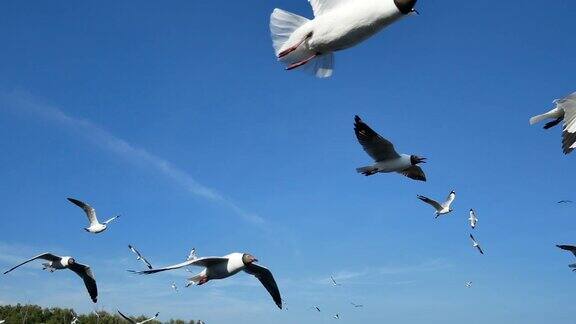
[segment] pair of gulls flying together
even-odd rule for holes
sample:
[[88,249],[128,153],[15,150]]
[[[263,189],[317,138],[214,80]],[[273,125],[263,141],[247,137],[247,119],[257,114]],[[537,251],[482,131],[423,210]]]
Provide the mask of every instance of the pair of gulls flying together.
[[121,317],[122,317],[127,321],[130,323],[135,324],[143,324],[151,321],[156,319],[159,315],[159,313],[156,313],[155,316],[152,317],[143,321],[138,322],[126,316],[118,310],[117,311]]
[[416,155],[399,154],[395,149],[393,144],[389,141],[381,136],[365,123],[362,120],[359,116],[355,116],[354,130],[358,141],[361,145],[366,153],[374,159],[375,164],[358,168],[356,172],[369,176],[379,173],[399,173],[414,180],[422,181],[426,181],[426,177],[423,171],[417,164],[426,163],[426,158],[420,157]]
[[255,263],[258,261],[254,256],[246,253],[233,253],[220,257],[208,257],[194,258],[178,264],[161,268],[142,271],[136,271],[130,270],[130,272],[138,274],[145,274],[147,275],[165,271],[178,269],[190,266],[194,266],[205,267],[202,271],[196,275],[188,279],[189,284],[202,285],[211,280],[225,279],[243,271],[256,277],[266,289],[278,307],[282,310],[282,299],[276,282],[270,270]]
[[44,269],[53,272],[56,270],[68,269],[72,271],[82,278],[86,288],[93,302],[96,303],[98,294],[96,281],[93,273],[89,266],[81,264],[75,261],[75,259],[69,256],[63,257],[58,256],[51,253],[43,253],[27,260],[15,266],[4,273],[5,275],[19,267],[35,260],[40,259],[48,261],[47,263],[43,263]]
[[102,223],[98,221],[95,209],[89,205],[79,200],[72,198],[67,198],[70,202],[74,204],[83,209],[86,214],[89,221],[89,227],[85,228],[86,231],[95,234],[103,232],[107,229],[109,223],[116,219],[120,217],[120,215],[115,216]]
[[301,16],[279,9],[274,10],[270,18],[270,29],[275,53],[278,59],[287,66],[288,71],[305,65],[314,75],[320,78],[330,77],[333,73],[334,65],[334,52],[352,47],[374,35],[384,28],[412,13],[418,13],[414,8],[418,0],[309,0],[313,10],[314,19],[310,20]]
[[[557,245],[557,247],[563,250],[571,252],[575,257],[576,255],[576,246],[568,245]],[[571,270],[576,272],[576,263],[574,264],[570,264],[569,267],[573,269],[574,270]]]
[[564,154],[570,154],[576,147],[576,91],[568,96],[562,99],[557,99],[553,101],[555,107],[549,111],[543,114],[535,116],[530,119],[530,125],[533,125],[547,119],[555,119],[545,124],[544,129],[549,129],[563,122],[562,146]]

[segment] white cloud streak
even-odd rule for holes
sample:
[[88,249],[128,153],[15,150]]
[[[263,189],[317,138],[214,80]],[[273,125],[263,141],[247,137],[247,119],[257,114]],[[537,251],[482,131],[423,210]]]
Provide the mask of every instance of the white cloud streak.
[[16,110],[22,112],[28,112],[71,129],[84,136],[84,137],[103,149],[139,164],[143,163],[160,174],[182,187],[188,192],[193,195],[224,206],[246,221],[256,225],[263,225],[265,221],[262,217],[244,210],[231,200],[215,190],[204,185],[195,180],[190,174],[174,165],[169,161],[151,153],[130,143],[123,139],[119,138],[88,120],[73,117],[56,107],[41,103],[29,94],[22,92],[14,92],[10,93],[0,93],[0,108]]

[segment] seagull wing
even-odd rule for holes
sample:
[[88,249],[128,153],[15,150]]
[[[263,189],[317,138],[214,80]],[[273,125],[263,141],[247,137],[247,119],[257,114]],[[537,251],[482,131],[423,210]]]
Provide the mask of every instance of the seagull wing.
[[93,272],[89,266],[74,262],[70,267],[68,268],[74,272],[83,279],[84,283],[89,294],[93,302],[96,303],[98,294],[97,285],[94,276]]
[[3,273],[6,274],[21,266],[30,262],[38,259],[42,259],[53,262],[57,262],[61,260],[61,257],[55,255],[50,253],[45,253],[38,255],[27,260],[17,265],[5,272]]
[[351,2],[354,0],[309,0],[310,5],[311,4],[314,14],[315,18],[316,17],[325,13],[339,6],[344,3]]
[[153,269],[153,268],[150,262],[142,256],[142,255],[137,249],[130,245],[128,245],[129,249],[134,253],[137,255],[138,259],[140,259],[149,269]]
[[452,204],[456,197],[456,195],[454,191],[452,191],[447,198],[446,202],[443,204],[448,207],[449,206]]
[[485,254],[484,253],[481,247],[479,246],[481,245],[477,245],[476,247],[481,254]]
[[576,246],[566,245],[557,245],[557,247],[563,250],[564,250],[568,251],[572,253],[576,256]]
[[152,274],[165,271],[177,269],[189,266],[194,266],[207,267],[224,262],[228,262],[229,258],[219,257],[206,257],[204,258],[200,258],[192,260],[188,260],[184,262],[170,266],[164,267],[165,268],[152,269],[144,271],[130,271],[138,274]]
[[106,225],[112,221],[120,217],[120,215],[116,216],[115,216],[109,219],[102,223],[105,225]]
[[564,111],[564,119],[563,138],[562,142],[563,146],[563,153],[567,154],[573,151],[576,147],[576,98],[572,99],[566,99],[562,104]]
[[471,234],[470,233],[470,237],[472,241],[474,244],[478,244],[473,235]]
[[77,200],[73,198],[67,198],[70,202],[74,204],[83,209],[86,214],[91,225],[99,223],[97,218],[95,209],[93,208],[89,205],[81,201]]
[[282,301],[280,293],[278,287],[274,278],[270,270],[262,266],[253,263],[248,265],[244,269],[244,271],[254,276],[259,280],[269,293],[278,307],[282,310]]
[[151,321],[155,319],[159,316],[159,313],[156,313],[155,316],[152,317],[148,319],[138,323],[139,324],[143,324],[147,322]]
[[354,128],[356,136],[359,142],[368,155],[370,155],[376,162],[401,157],[395,150],[393,144],[378,134],[362,121],[359,116],[355,116],[355,121]]
[[442,206],[436,201],[424,196],[418,195],[417,198],[428,204],[432,206],[437,210],[441,210],[442,208]]
[[137,322],[126,316],[118,310],[116,311],[126,320],[131,323],[136,324]]
[[402,174],[407,177],[414,180],[422,181],[426,182],[426,178],[425,174],[421,168],[422,167],[416,166],[412,166],[402,171],[401,174]]

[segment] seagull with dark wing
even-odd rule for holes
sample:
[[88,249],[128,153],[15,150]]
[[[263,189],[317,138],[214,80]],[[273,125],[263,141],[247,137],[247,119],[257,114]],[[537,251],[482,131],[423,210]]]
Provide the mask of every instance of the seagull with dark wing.
[[153,269],[153,268],[150,262],[142,256],[142,254],[133,246],[129,244],[128,246],[131,251],[136,255],[137,259],[138,260],[142,261],[149,269]]
[[340,319],[340,315],[338,314],[336,314],[332,317],[335,319]]
[[115,216],[102,223],[98,221],[95,209],[89,205],[79,200],[71,198],[67,198],[70,202],[74,204],[83,209],[87,216],[90,223],[89,227],[85,228],[86,231],[92,233],[97,234],[95,233],[100,233],[106,230],[109,223],[116,219],[120,217],[120,215]]
[[333,276],[330,276],[331,281],[333,286],[341,286],[341,284],[337,282],[336,281]]
[[363,306],[364,305],[358,304],[354,304],[356,303],[351,302],[351,305],[355,308],[362,308]]
[[[557,245],[557,247],[563,250],[571,252],[575,257],[576,255],[576,246],[568,245]],[[571,264],[568,266],[574,270],[571,270],[576,272],[576,264]]]
[[159,316],[159,313],[156,313],[155,316],[152,317],[143,321],[138,322],[126,316],[118,310],[117,311],[124,319],[130,323],[135,324],[143,324],[151,321],[155,319]]
[[313,309],[314,309],[318,312],[321,312],[321,310],[318,306],[314,306]]
[[71,257],[62,257],[49,253],[43,253],[27,260],[15,266],[4,273],[5,275],[17,268],[34,260],[41,259],[48,261],[48,263],[44,264],[45,268],[54,269],[51,271],[67,269],[71,270],[83,279],[86,288],[93,302],[96,303],[98,294],[97,289],[97,285],[92,271],[89,266],[78,263]]
[[422,181],[426,181],[426,177],[423,171],[417,164],[426,163],[426,159],[415,155],[401,154],[397,153],[392,143],[378,134],[371,128],[367,124],[363,122],[359,116],[355,116],[355,123],[354,128],[357,139],[362,146],[365,152],[375,160],[375,164],[368,166],[357,168],[357,172],[366,176],[370,176],[379,173],[399,173],[414,180]]
[[556,203],[561,204],[570,204],[574,202],[570,200],[569,200],[561,200]]
[[246,253],[232,253],[221,257],[204,257],[186,261],[178,264],[162,268],[143,271],[130,271],[139,274],[152,274],[164,271],[178,269],[189,266],[194,266],[205,267],[202,271],[196,275],[188,279],[187,286],[194,285],[202,285],[211,280],[224,279],[232,276],[242,271],[254,276],[259,280],[266,289],[278,307],[282,310],[282,301],[280,292],[271,271],[266,268],[255,263],[258,261],[254,256]]
[[470,209],[469,216],[468,221],[469,219],[470,225],[472,228],[473,230],[476,226],[478,221],[478,219],[474,210],[475,209]]
[[451,191],[445,202],[441,203],[427,197],[420,195],[417,196],[417,198],[430,205],[435,208],[435,212],[436,216],[435,218],[438,218],[439,216],[447,214],[453,211],[452,207],[451,206],[454,201],[456,197],[456,195],[455,191]]
[[470,234],[470,237],[472,241],[473,245],[473,247],[474,247],[482,254],[484,254],[483,249],[482,251],[481,247],[472,234]]
[[544,129],[549,129],[563,122],[564,122],[563,129],[563,134],[562,145],[564,154],[568,154],[576,148],[576,91],[567,97],[562,99],[557,99],[553,101],[555,107],[546,113],[530,118],[530,125],[532,125],[547,119],[555,119],[545,124]]
[[466,286],[467,288],[471,288],[472,287],[472,283],[473,282],[470,281],[466,282]]

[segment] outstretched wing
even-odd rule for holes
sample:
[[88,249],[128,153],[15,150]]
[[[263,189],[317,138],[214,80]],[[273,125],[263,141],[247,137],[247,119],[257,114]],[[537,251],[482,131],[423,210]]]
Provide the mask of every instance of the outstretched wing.
[[109,219],[102,223],[105,225],[106,225],[112,221],[114,221],[116,219],[121,217],[122,216],[119,215],[115,216]]
[[245,267],[244,271],[249,274],[253,275],[259,280],[269,293],[278,307],[282,310],[282,301],[280,293],[278,287],[274,278],[270,270],[262,266],[252,263]]
[[445,206],[450,206],[452,204],[456,197],[456,195],[455,191],[451,191],[451,193],[449,194],[445,203]]
[[396,151],[392,143],[381,136],[371,129],[367,124],[363,122],[359,116],[355,116],[355,121],[354,128],[356,136],[366,153],[372,157],[376,162],[400,157]]
[[401,173],[405,176],[411,179],[426,182],[426,178],[425,174],[422,169],[418,166],[414,165],[402,171]]
[[155,319],[159,316],[159,313],[156,313],[155,316],[152,317],[148,319],[138,323],[138,324],[142,324],[146,323]]
[[576,98],[571,99],[567,98],[561,104],[564,110],[564,119],[563,138],[562,142],[563,146],[563,153],[567,154],[573,151],[576,147]]
[[61,261],[61,257],[55,255],[50,253],[45,253],[38,255],[27,260],[13,267],[5,272],[3,273],[6,274],[21,266],[30,262],[38,259],[42,259],[53,262]]
[[131,323],[135,324],[138,322],[136,322],[130,318],[126,316],[118,310],[117,311],[120,315],[122,317],[126,320]]
[[316,17],[323,14],[344,3],[354,1],[352,0],[309,0],[310,5],[311,4],[314,14],[315,18]]
[[92,271],[90,267],[76,262],[69,266],[68,268],[74,272],[83,279],[86,288],[93,302],[96,303],[98,294],[97,285]]
[[442,208],[442,206],[436,201],[424,196],[420,195],[418,195],[417,198],[428,204],[432,206],[437,210],[441,210]]
[[67,198],[68,200],[79,207],[83,209],[86,214],[91,225],[94,224],[98,224],[98,222],[95,209],[93,208],[89,205],[83,202],[73,198]]
[[129,249],[135,254],[136,254],[138,259],[142,261],[149,269],[153,269],[153,268],[150,262],[142,256],[140,252],[134,247],[132,245],[128,245]]
[[560,249],[568,251],[574,254],[575,257],[576,255],[576,246],[568,245],[555,245]]
[[189,266],[194,266],[207,267],[224,262],[228,262],[229,258],[217,257],[207,257],[203,258],[200,258],[192,260],[188,260],[184,262],[170,266],[165,267],[163,268],[153,269],[142,271],[129,271],[138,274],[152,274],[165,271],[177,269]]

